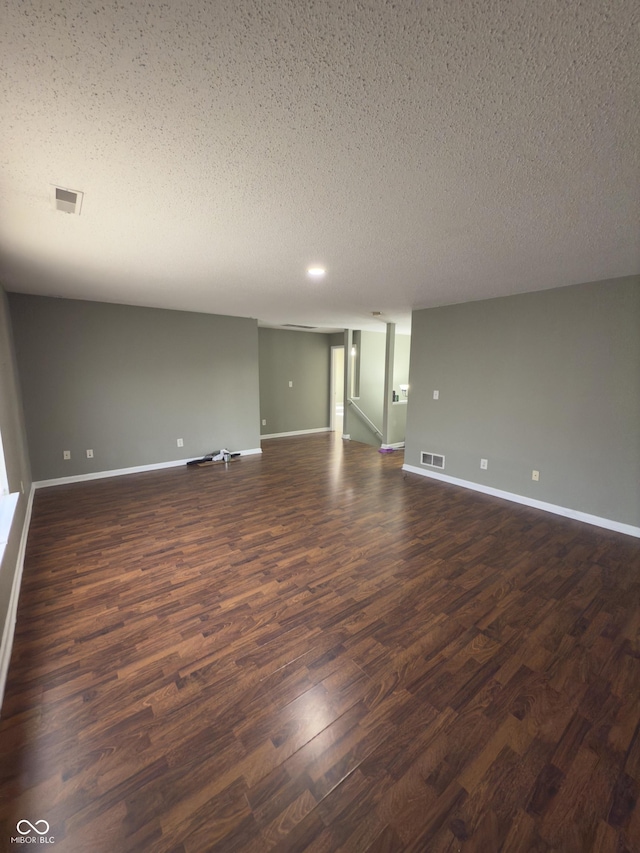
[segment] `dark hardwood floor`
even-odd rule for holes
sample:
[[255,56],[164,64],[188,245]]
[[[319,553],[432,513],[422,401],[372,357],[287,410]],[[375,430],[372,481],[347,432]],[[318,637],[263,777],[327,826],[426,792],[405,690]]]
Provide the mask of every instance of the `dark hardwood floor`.
[[402,456],[322,435],[266,441],[263,455],[207,468],[182,468],[46,489],[36,493],[13,655],[0,727],[2,850],[26,849],[11,841],[19,820],[48,821],[55,851],[102,853],[205,853],[209,851],[436,851],[606,853],[640,850],[640,550],[638,540],[401,472]]

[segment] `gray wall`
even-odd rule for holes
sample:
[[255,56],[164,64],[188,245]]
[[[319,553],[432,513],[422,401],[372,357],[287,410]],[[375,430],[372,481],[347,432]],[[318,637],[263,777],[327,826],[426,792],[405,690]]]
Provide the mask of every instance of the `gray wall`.
[[4,290],[0,285],[0,430],[2,437],[10,493],[20,491],[22,483],[25,492],[29,491],[31,481],[22,404],[19,387],[8,301]]
[[[383,423],[384,384],[385,364],[386,336],[384,332],[379,333],[362,330],[360,346],[360,370],[359,397],[355,399],[358,406],[376,426],[381,431]],[[349,406],[348,413],[348,423],[346,432],[350,435],[351,439],[379,447],[381,442],[379,438]]]
[[21,401],[19,391],[6,293],[0,285],[0,426],[10,492],[19,492],[19,497],[16,512],[0,570],[0,637],[4,629],[11,592],[17,565],[19,547],[27,506],[27,499],[31,485],[31,481]]
[[[9,296],[33,477],[40,480],[196,457],[224,446],[234,451],[259,447],[258,374],[258,341],[256,320],[100,303],[13,294]],[[63,461],[63,450],[71,450],[71,461]],[[86,459],[86,449],[94,449],[94,459]],[[183,438],[185,447],[177,448],[177,438]]]
[[[261,434],[265,435],[325,428],[329,428],[330,358],[331,335],[299,331],[259,328],[260,402]],[[289,381],[293,381],[293,387],[289,387]],[[262,425],[262,419],[266,420],[266,425]]]
[[[640,524],[640,276],[418,311],[413,314],[409,405],[405,462],[418,467],[422,450],[446,455],[445,474],[631,525]],[[532,469],[540,470],[540,482],[531,480]],[[487,471],[480,470],[481,456],[489,460]],[[440,391],[440,400],[433,401],[433,389]]]

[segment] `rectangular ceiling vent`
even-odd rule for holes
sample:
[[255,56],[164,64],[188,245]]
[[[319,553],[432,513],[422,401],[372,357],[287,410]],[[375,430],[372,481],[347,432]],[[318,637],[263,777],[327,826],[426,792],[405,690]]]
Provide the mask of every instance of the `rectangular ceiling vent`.
[[286,323],[283,327],[290,328],[302,329],[307,330],[313,330],[317,328],[318,327],[303,325]]
[[440,469],[445,469],[445,457],[440,454],[436,454],[422,451],[421,454],[421,464]]
[[52,200],[54,209],[61,212],[78,215],[80,214],[83,197],[83,193],[79,191],[64,188],[56,186],[52,186]]

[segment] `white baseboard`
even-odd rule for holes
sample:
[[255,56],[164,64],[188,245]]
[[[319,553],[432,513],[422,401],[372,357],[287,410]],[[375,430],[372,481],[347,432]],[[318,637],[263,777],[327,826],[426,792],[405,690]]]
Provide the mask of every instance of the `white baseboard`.
[[17,609],[25,557],[27,540],[31,518],[35,489],[32,483],[27,502],[27,506],[19,546],[7,613],[3,630],[0,651],[0,709],[3,702],[15,631]]
[[273,434],[265,434],[260,436],[261,439],[269,439],[285,437],[296,436],[319,433],[331,431],[329,427],[325,427],[321,428],[316,428],[303,430],[291,431]]
[[473,482],[461,479],[433,471],[428,471],[413,465],[403,464],[403,470],[426,477],[442,481],[493,496],[589,524],[640,538],[640,527],[596,516],[591,514],[541,501]]
[[[185,466],[190,459],[182,459],[164,462],[119,469],[115,469],[76,475],[39,481],[34,482],[33,486],[37,489],[46,487],[80,482],[126,475],[136,473],[165,469],[175,467]],[[232,451],[242,456],[248,456],[262,453],[262,448],[252,448],[239,451]]]
[[405,448],[405,442],[396,442],[398,443],[386,444],[381,444],[381,449],[388,450],[386,449],[396,450]]

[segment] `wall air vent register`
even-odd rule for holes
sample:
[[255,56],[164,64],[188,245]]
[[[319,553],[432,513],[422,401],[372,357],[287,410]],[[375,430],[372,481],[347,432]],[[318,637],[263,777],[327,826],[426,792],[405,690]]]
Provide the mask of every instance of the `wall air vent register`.
[[442,455],[423,451],[421,454],[421,464],[424,465],[440,469],[444,469],[445,465],[445,457]]
[[319,327],[304,325],[290,323],[286,323],[282,326],[286,328],[291,328],[307,330],[313,330]]

